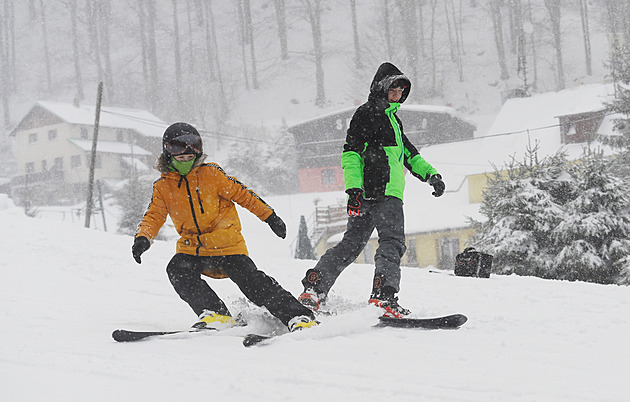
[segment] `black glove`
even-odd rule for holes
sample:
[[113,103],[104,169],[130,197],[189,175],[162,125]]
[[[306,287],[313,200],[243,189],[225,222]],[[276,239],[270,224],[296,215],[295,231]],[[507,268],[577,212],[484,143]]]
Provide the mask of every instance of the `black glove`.
[[279,237],[283,239],[286,238],[286,225],[284,222],[274,211],[265,221],[270,227],[273,232]]
[[435,197],[439,197],[444,194],[445,189],[445,185],[440,174],[435,174],[431,176],[429,183],[434,188],[434,192],[432,193]]
[[141,264],[141,260],[140,256],[146,251],[150,248],[151,244],[147,238],[143,236],[140,236],[135,238],[132,248],[132,253],[133,257],[138,264]]
[[345,191],[349,196],[347,204],[347,212],[349,216],[361,216],[361,208],[364,200],[363,195],[363,190],[358,188],[351,188]]

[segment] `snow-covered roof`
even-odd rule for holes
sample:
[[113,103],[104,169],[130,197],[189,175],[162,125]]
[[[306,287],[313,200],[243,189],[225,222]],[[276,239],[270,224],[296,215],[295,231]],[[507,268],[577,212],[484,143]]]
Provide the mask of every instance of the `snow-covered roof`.
[[549,126],[557,126],[558,122],[557,117],[601,110],[605,109],[605,102],[610,101],[614,95],[614,89],[613,84],[592,84],[555,92],[539,94],[526,98],[515,98],[507,100],[496,117],[486,136],[526,131],[541,130]]
[[[579,158],[587,144],[583,143],[562,144],[558,116],[602,110],[606,101],[610,99],[614,90],[611,83],[603,85],[590,85],[558,92],[540,94],[527,98],[509,99],[504,105],[487,133],[472,140],[443,144],[430,145],[420,149],[421,155],[434,166],[446,178],[452,183],[458,183],[468,175],[495,171],[493,166],[501,168],[511,161],[512,156],[517,160],[522,161],[528,147],[538,146],[538,154],[541,158],[552,155],[559,151],[565,151],[569,158]],[[611,115],[605,117],[598,130],[599,135],[614,135],[612,128],[612,120],[620,117]],[[607,152],[611,152],[609,148],[594,144]]]
[[[410,104],[402,104],[400,110],[403,111],[409,111],[422,112],[448,114],[453,117],[455,117],[470,124],[475,125],[469,121],[458,113],[456,110],[451,107],[445,106],[430,105]],[[305,120],[297,124],[292,125],[291,127],[299,127],[303,125],[307,125],[317,121],[326,119],[330,117],[348,113],[354,113],[358,106],[353,106],[315,117],[311,119]]]
[[[99,125],[103,127],[131,129],[147,137],[162,137],[164,130],[169,125],[148,111],[144,110],[102,106]],[[93,105],[84,105],[76,106],[72,104],[66,103],[43,101],[38,101],[34,108],[38,106],[48,111],[68,123],[82,125],[94,125],[96,107]]]
[[[97,152],[127,155],[151,155],[151,153],[136,145],[132,145],[128,143],[108,141],[98,141],[97,146]],[[92,147],[92,141],[90,140],[69,139],[69,141],[80,148],[85,151],[91,151]]]

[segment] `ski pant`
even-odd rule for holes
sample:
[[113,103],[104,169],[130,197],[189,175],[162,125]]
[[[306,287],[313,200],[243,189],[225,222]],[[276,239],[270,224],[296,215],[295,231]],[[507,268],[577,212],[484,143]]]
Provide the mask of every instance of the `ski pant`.
[[400,286],[400,261],[406,250],[405,244],[403,203],[399,198],[388,196],[377,200],[365,200],[360,216],[350,216],[348,220],[347,229],[341,241],[322,256],[314,268],[310,270],[302,281],[305,288],[314,287],[317,292],[327,294],[343,270],[357,258],[364,248],[375,228],[378,232],[379,244],[375,254],[375,279],[380,278],[379,286],[390,286],[398,293]]
[[274,279],[258,269],[252,260],[245,255],[207,256],[197,256],[180,253],[177,253],[170,261],[167,267],[167,273],[172,285],[182,300],[189,304],[195,313],[199,315],[206,309],[224,315],[232,316],[226,305],[211,288],[206,280],[201,277],[202,272],[209,268],[222,268],[227,275],[239,288],[249,300],[258,306],[264,306],[273,315],[286,325],[294,317],[304,315],[314,318],[312,312],[301,304]]

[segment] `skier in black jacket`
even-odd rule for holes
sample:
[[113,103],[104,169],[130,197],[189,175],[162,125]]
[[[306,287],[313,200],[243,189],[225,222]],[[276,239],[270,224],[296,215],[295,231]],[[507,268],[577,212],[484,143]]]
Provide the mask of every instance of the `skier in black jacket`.
[[405,184],[404,169],[408,169],[415,177],[430,184],[434,189],[433,196],[440,197],[446,188],[436,169],[423,159],[404,134],[402,122],[395,113],[410,94],[411,82],[397,67],[390,63],[384,63],[378,68],[371,85],[368,101],[359,107],[351,120],[341,158],[348,201],[347,206],[349,217],[346,231],[340,243],[326,252],[314,268],[307,270],[303,283],[304,291],[297,300],[313,310],[318,310],[337,278],[345,268],[357,258],[367,243],[374,229],[378,230],[379,246],[375,255],[375,270],[372,293],[368,302],[384,309],[386,316],[399,318],[410,313],[398,304],[396,294],[399,290],[400,280],[400,259],[406,250],[404,230],[403,197]]

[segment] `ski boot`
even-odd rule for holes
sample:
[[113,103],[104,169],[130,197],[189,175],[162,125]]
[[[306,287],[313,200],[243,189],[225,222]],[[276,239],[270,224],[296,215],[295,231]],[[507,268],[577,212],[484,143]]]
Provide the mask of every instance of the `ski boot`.
[[402,318],[411,314],[410,310],[404,308],[398,304],[398,299],[395,295],[395,290],[393,287],[385,286],[375,289],[367,302],[384,310],[383,318],[384,317]]
[[192,328],[199,330],[209,329],[214,330],[221,330],[233,327],[233,326],[237,325],[237,321],[232,317],[228,315],[222,315],[209,310],[204,310],[199,317],[199,321],[193,324]]
[[307,328],[310,328],[318,325],[320,323],[308,316],[298,316],[291,319],[288,324],[289,332],[293,332]]

